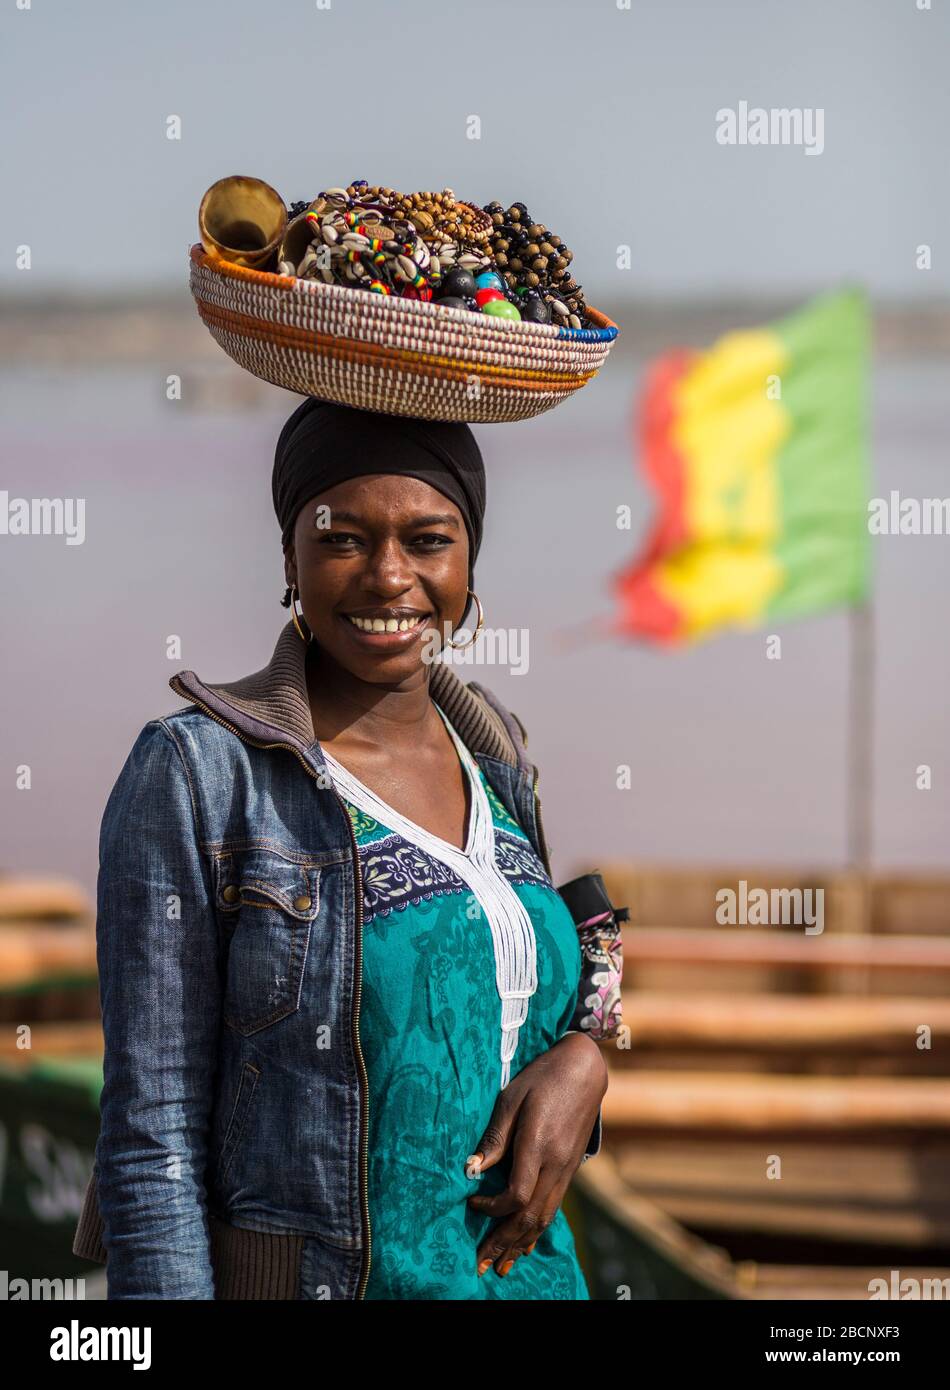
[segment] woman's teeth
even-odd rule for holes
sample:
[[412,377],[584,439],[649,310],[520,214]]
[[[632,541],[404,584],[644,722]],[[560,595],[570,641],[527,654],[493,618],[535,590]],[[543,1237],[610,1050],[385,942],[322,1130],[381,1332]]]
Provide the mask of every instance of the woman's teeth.
[[405,631],[417,626],[424,620],[424,615],[412,618],[398,620],[394,618],[387,619],[377,618],[369,619],[347,615],[350,621],[362,631],[371,632],[388,632]]

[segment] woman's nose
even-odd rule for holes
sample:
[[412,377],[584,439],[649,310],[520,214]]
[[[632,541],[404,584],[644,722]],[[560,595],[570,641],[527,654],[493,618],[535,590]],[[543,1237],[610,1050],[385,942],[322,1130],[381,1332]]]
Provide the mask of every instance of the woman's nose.
[[369,550],[363,578],[375,588],[386,592],[403,590],[413,582],[414,574],[410,561],[398,539],[394,537],[381,541]]

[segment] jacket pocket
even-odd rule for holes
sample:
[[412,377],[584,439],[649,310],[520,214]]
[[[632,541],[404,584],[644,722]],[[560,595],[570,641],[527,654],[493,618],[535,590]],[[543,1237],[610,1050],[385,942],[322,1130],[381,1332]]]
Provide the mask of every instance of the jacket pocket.
[[299,1008],[312,923],[319,910],[320,867],[296,860],[271,847],[243,846],[215,854],[216,905],[226,932],[227,960],[223,1022],[244,1036],[275,1024]]
[[224,1136],[218,1165],[220,1182],[224,1182],[241,1138],[254,1092],[261,1074],[257,1066],[249,1062],[243,1063],[236,1097]]

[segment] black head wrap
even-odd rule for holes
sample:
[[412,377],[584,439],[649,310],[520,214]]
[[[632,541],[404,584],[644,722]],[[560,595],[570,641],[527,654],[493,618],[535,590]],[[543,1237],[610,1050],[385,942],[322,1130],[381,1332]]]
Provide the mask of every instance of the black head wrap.
[[273,504],[281,527],[284,550],[290,544],[299,510],[306,501],[344,480],[364,474],[391,473],[419,478],[449,498],[461,511],[469,538],[469,587],[473,589],[473,567],[481,544],[486,495],[484,463],[475,437],[466,423],[436,422],[370,412],[309,397],[286,420],[277,443],[272,479]]

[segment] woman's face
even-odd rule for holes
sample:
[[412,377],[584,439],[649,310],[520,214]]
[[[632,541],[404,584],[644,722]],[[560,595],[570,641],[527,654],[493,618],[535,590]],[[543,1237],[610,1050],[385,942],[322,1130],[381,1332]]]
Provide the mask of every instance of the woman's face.
[[[373,474],[348,479],[313,497],[300,509],[285,560],[286,583],[297,585],[304,617],[319,647],[354,675],[371,682],[398,682],[417,672],[442,644],[447,623],[450,633],[460,624],[468,603],[468,536],[461,511],[448,497],[421,480],[396,474]],[[380,632],[376,619],[399,629]]]

